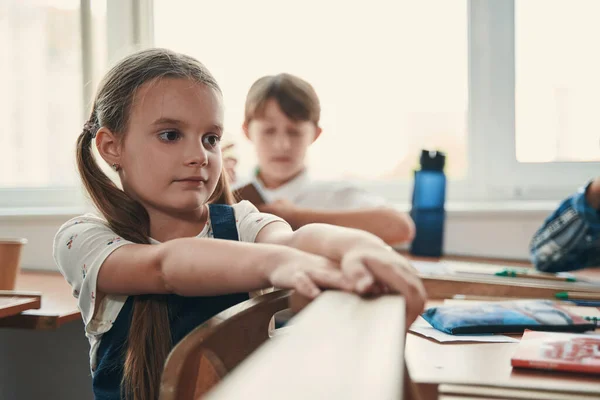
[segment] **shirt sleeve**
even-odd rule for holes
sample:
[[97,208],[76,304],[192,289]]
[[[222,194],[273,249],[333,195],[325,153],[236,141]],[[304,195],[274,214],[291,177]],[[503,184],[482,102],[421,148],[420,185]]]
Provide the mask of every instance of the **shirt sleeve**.
[[250,202],[245,200],[233,205],[236,221],[238,231],[239,241],[244,242],[255,242],[257,236],[261,229],[273,222],[279,221],[289,225],[286,221],[281,218],[271,214],[263,213],[259,212],[257,208]]
[[562,202],[555,212],[548,217],[542,226],[533,237],[530,246],[531,259],[536,268],[542,271],[554,272],[575,270],[587,267],[600,265],[600,216],[597,210],[593,209],[586,200],[585,195],[589,183],[575,194]]
[[90,214],[70,220],[59,229],[54,239],[53,250],[54,260],[61,272],[72,288],[72,293],[78,302],[78,306],[87,328],[94,314],[97,287],[97,277],[104,260],[115,250],[125,245],[133,243],[123,239],[114,233],[102,219]]

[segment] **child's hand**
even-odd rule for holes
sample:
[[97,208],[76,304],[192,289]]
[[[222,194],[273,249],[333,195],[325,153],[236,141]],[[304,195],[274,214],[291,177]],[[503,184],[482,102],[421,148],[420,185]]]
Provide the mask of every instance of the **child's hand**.
[[222,147],[223,167],[228,177],[231,184],[235,183],[237,178],[236,174],[237,158],[233,150],[234,146],[233,142]]
[[347,291],[353,291],[353,284],[344,274],[337,265],[327,258],[287,247],[284,258],[273,270],[268,277],[272,286],[284,289],[294,289],[300,294],[309,298],[313,299],[321,293],[321,288],[337,289]]
[[382,246],[357,247],[344,255],[341,261],[341,268],[345,275],[352,283],[354,291],[360,294],[378,294],[382,292],[395,292],[403,295],[406,303],[406,314],[407,328],[422,313],[426,299],[426,292],[413,267],[409,264],[408,260],[394,251]]

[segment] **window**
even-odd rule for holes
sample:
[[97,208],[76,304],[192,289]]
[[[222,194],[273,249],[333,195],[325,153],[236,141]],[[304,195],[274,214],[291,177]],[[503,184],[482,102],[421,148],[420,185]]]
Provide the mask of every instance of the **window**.
[[600,161],[600,53],[598,41],[600,37],[600,25],[597,20],[600,15],[600,2],[593,0],[568,1],[564,0],[521,0],[516,3],[515,15],[516,107],[516,154],[519,162],[557,162]]
[[[0,207],[63,207],[83,205],[75,161],[75,141],[89,112],[89,102],[106,64],[106,1],[82,2],[78,0],[5,0],[0,2],[0,46],[2,53],[0,60],[0,115],[3,124],[0,133]],[[82,11],[81,4],[87,7]]]
[[362,2],[307,0],[294,5],[276,0],[237,1],[233,2],[154,0],[154,37],[156,46],[170,48],[196,57],[210,69],[222,87],[226,111],[225,127],[238,148],[241,175],[250,170],[256,161],[251,146],[241,133],[245,97],[251,84],[261,76],[285,72],[300,76],[313,84],[321,100],[323,134],[310,150],[309,163],[321,179],[374,180],[384,182],[408,180],[417,163],[421,148],[437,148],[448,152],[447,172],[451,178],[463,178],[467,171],[467,97],[468,93],[467,16],[467,1],[426,0],[420,1],[377,0]]
[[595,116],[600,105],[597,94],[600,84],[597,72],[600,52],[594,42],[600,30],[593,20],[600,8],[595,1],[539,0],[517,0],[502,2],[471,2],[472,9],[475,4],[480,15],[471,15],[472,38],[476,33],[484,45],[471,54],[471,65],[479,69],[471,83],[471,90],[478,97],[471,102],[471,118],[477,126],[473,134],[486,142],[480,150],[487,156],[483,163],[488,197],[500,199],[560,199],[572,193],[587,180],[598,174],[600,155],[600,124]]
[[136,49],[151,45],[168,47],[197,57],[214,73],[224,92],[228,135],[238,145],[240,175],[250,171],[256,160],[250,144],[241,134],[244,101],[248,88],[260,76],[286,71],[312,82],[321,100],[323,134],[310,151],[309,162],[321,179],[349,179],[387,196],[392,202],[409,200],[411,176],[421,148],[436,148],[447,152],[448,196],[452,200],[560,199],[600,171],[600,120],[596,117],[600,104],[600,52],[595,42],[600,30],[594,19],[600,12],[597,0],[440,0],[304,1],[301,5],[276,0],[230,1],[139,0],[128,2],[117,0],[0,0],[0,119],[0,207],[20,205],[45,206],[81,205],[84,200],[71,194],[81,192],[74,159],[74,143],[89,112],[90,101],[107,64]]
[[0,2],[0,46],[3,50],[0,60],[0,117],[3,125],[0,134],[0,187],[28,187],[73,186],[76,180],[76,172],[74,168],[74,142],[82,123],[83,108],[80,27],[79,0],[7,0]]

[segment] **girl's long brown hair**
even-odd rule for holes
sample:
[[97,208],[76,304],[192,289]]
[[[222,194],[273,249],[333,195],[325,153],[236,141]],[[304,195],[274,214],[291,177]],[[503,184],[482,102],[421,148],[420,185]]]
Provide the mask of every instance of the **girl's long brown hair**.
[[[114,182],[103,172],[93,157],[91,145],[96,133],[100,127],[106,127],[121,140],[126,133],[133,99],[137,90],[146,83],[166,77],[187,79],[207,85],[220,93],[220,88],[208,70],[198,61],[190,57],[163,49],[150,49],[133,54],[122,60],[107,73],[99,87],[90,116],[77,140],[77,163],[79,172],[89,195],[114,232],[133,243],[149,244],[150,226],[149,216],[142,205],[116,186]],[[121,385],[123,396],[133,400],[157,399],[162,369],[172,345],[166,296],[150,295],[136,296],[127,342],[123,378]],[[233,200],[227,181],[226,174],[222,172],[216,188],[208,202],[232,204]]]

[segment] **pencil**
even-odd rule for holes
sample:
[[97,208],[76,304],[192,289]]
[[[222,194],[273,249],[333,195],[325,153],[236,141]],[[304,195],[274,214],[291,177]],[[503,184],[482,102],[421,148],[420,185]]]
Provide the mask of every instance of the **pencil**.
[[[549,299],[541,298],[537,299],[533,298],[513,297],[497,297],[493,296],[473,295],[469,295],[457,294],[452,297],[453,300],[466,300],[487,301],[491,302],[510,301],[516,301],[525,300],[534,301],[538,300],[545,301]],[[566,300],[568,301],[557,300],[552,302],[556,304],[571,305],[579,305],[576,301]]]
[[554,295],[558,299],[569,300],[567,299],[578,300],[593,300],[600,301],[600,293],[573,292],[559,292]]
[[510,301],[519,300],[519,298],[511,297],[497,297],[493,296],[473,295],[467,295],[457,294],[453,296],[454,301],[455,300],[466,300],[489,301]]
[[495,273],[496,276],[511,277],[516,277],[534,279],[552,280],[557,281],[576,282],[576,277],[565,277],[559,276],[552,274],[536,273],[520,272],[518,271],[506,269]]

